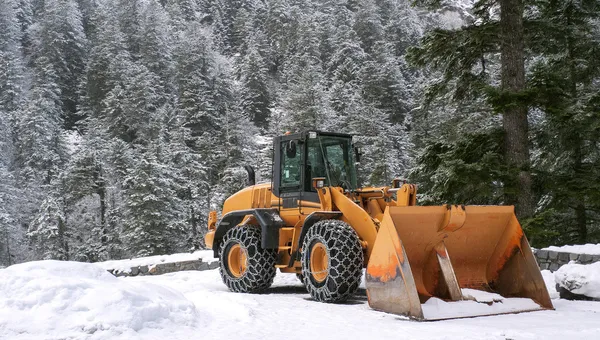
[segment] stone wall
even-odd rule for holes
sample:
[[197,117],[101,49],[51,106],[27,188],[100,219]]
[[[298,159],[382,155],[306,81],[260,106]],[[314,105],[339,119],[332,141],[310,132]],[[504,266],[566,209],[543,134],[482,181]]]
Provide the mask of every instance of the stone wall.
[[534,254],[536,258],[541,270],[547,269],[551,271],[555,271],[559,269],[562,265],[569,263],[570,261],[574,261],[581,264],[588,264],[600,261],[600,255],[579,254],[575,253],[553,251],[547,250],[534,250]]
[[219,267],[219,261],[208,262],[204,262],[200,259],[196,260],[178,262],[160,263],[151,265],[147,265],[132,267],[127,271],[122,271],[113,269],[108,271],[112,274],[118,277],[125,276],[152,275],[157,275],[174,272],[190,270],[196,270],[198,271],[214,269]]
[[[117,276],[158,275],[168,273],[189,270],[198,270],[198,271],[215,269],[219,267],[219,262],[216,260],[212,262],[204,262],[200,259],[198,260],[184,261],[180,262],[160,263],[152,265],[148,265],[132,267],[129,271],[107,270],[112,274]],[[567,264],[572,261],[582,264],[588,264],[596,262],[600,262],[600,255],[594,255],[534,249],[533,252],[539,265],[541,270],[557,271],[562,265]]]

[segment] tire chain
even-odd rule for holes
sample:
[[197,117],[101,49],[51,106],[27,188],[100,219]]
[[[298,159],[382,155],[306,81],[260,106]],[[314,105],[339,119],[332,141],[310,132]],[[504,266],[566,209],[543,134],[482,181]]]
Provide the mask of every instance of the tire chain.
[[[276,274],[276,270],[275,265],[277,257],[277,250],[266,250],[261,248],[261,232],[259,228],[250,226],[239,226],[231,229],[226,233],[221,244],[219,255],[220,261],[220,274],[225,285],[233,292],[252,293],[262,291],[270,287]],[[228,245],[238,243],[247,251],[247,269],[239,279],[230,274],[226,267],[227,263],[226,258],[228,254],[223,254]]]
[[[337,220],[324,220],[316,223],[310,228],[305,237],[302,248],[302,272],[305,286],[313,298],[318,301],[331,303],[344,301],[354,294],[359,287],[362,275],[364,256],[360,241],[356,233],[347,223]],[[313,280],[310,268],[310,246],[315,240],[325,245],[329,263],[327,276],[324,282],[320,284]]]

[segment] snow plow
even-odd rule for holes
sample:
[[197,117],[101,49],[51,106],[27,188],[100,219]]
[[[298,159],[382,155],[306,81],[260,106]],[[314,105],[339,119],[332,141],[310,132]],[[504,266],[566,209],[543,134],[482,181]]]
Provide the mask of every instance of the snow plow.
[[274,138],[273,177],[272,183],[254,184],[253,171],[248,169],[251,185],[234,194],[225,201],[220,220],[215,212],[210,213],[205,242],[220,260],[220,273],[224,283],[234,292],[258,292],[269,288],[278,269],[282,272],[297,274],[314,300],[325,302],[338,302],[346,300],[358,290],[364,267],[369,305],[376,310],[405,316],[418,320],[433,320],[554,309],[535,259],[512,206],[416,206],[416,186],[395,179],[389,187],[361,187],[357,185],[355,164],[360,155],[352,143],[352,135],[309,131]]

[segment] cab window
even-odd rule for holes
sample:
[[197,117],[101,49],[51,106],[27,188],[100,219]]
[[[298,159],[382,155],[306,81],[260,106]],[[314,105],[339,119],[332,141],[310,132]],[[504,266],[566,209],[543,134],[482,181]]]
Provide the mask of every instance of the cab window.
[[292,140],[293,141],[285,141],[281,143],[281,161],[280,188],[284,190],[287,189],[299,189],[301,182],[301,170],[300,172],[302,154],[300,145],[296,141]]

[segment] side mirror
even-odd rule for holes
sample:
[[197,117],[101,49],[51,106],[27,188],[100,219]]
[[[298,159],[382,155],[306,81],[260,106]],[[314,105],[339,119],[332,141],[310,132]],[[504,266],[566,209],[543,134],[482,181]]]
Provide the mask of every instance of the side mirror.
[[360,163],[360,159],[361,153],[359,148],[355,146],[354,146],[353,150],[354,148],[355,161],[358,163]]
[[294,158],[296,157],[297,149],[297,142],[293,140],[290,140],[286,145],[286,156],[289,158]]
[[290,140],[292,141],[287,142],[285,146],[285,154],[287,157],[288,158],[296,158],[296,141],[294,140]]

